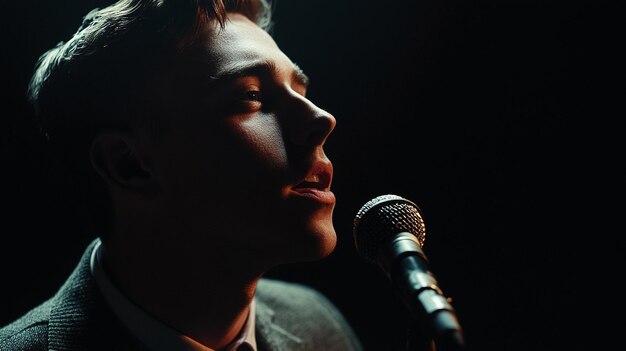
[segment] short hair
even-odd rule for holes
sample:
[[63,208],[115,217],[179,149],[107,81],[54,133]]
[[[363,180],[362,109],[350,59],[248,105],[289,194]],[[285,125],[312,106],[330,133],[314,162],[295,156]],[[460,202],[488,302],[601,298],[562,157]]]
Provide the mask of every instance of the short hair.
[[55,158],[55,168],[61,169],[64,181],[86,206],[90,229],[104,237],[111,229],[112,211],[108,190],[105,183],[92,167],[89,156],[89,147],[95,135],[105,129],[129,129],[139,124],[157,126],[162,123],[154,112],[150,110],[148,87],[153,79],[196,41],[198,33],[207,23],[217,21],[223,29],[227,12],[239,12],[268,32],[271,27],[271,5],[269,0],[120,0],[108,7],[94,9],[85,16],[78,30],[68,41],[60,43],[43,54],[37,62],[28,89],[28,97],[33,106],[39,128]]

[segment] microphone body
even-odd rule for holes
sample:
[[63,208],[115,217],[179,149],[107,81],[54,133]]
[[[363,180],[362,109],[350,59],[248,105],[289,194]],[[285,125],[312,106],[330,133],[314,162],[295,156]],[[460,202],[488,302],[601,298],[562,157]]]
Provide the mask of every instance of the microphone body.
[[381,195],[367,202],[356,215],[353,226],[353,234],[357,250],[362,257],[380,267],[391,281],[400,298],[412,314],[423,326],[427,335],[439,346],[446,350],[459,350],[464,348],[463,333],[454,309],[439,287],[436,278],[429,268],[427,258],[422,249],[425,238],[425,226],[419,208],[413,202],[396,195]]

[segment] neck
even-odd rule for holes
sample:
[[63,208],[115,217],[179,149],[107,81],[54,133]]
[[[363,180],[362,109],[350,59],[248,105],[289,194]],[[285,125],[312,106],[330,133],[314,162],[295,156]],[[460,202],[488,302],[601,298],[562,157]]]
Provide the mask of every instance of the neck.
[[153,316],[194,340],[212,349],[219,350],[230,344],[241,331],[247,319],[258,281],[263,273],[259,271],[249,271],[250,263],[241,264],[241,255],[237,255],[232,252],[208,252],[201,257],[194,257],[177,247],[177,251],[168,245],[154,246],[160,240],[150,240],[139,244],[113,241],[102,246],[102,263],[107,274],[120,290],[132,301]]

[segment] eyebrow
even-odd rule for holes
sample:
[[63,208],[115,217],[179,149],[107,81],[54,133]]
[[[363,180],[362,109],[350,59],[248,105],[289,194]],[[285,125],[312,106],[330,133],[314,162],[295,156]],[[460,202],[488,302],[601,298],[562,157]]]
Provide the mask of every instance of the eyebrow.
[[[230,67],[219,73],[210,76],[211,84],[221,81],[226,81],[248,76],[277,75],[278,71],[279,71],[275,63],[271,61],[255,61]],[[293,68],[291,76],[292,81],[307,88],[309,84],[309,78],[297,64],[293,63]]]

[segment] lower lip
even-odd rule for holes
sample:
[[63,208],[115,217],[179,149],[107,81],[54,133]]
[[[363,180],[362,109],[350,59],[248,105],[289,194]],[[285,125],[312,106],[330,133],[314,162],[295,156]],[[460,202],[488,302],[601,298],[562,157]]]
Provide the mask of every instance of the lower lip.
[[302,197],[309,198],[312,200],[325,204],[335,204],[336,200],[335,196],[333,192],[328,190],[322,190],[311,188],[300,188],[296,189],[292,189],[297,195]]

